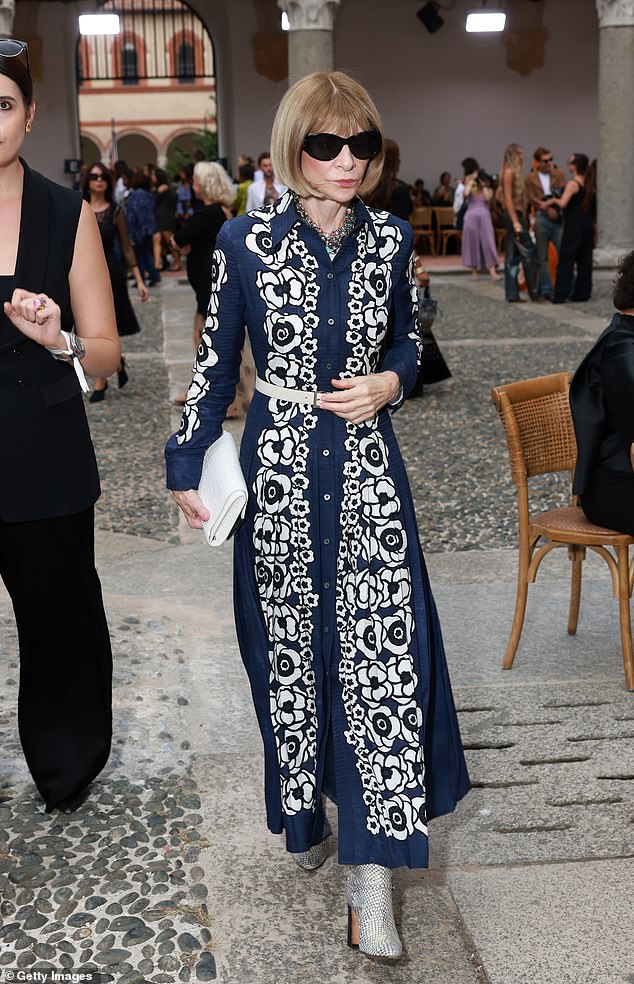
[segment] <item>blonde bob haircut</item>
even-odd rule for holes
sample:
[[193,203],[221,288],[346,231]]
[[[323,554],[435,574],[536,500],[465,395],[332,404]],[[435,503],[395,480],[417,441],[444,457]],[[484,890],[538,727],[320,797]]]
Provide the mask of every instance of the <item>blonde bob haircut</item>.
[[221,165],[214,162],[200,161],[195,164],[193,174],[194,179],[200,187],[206,199],[211,203],[215,203],[231,207],[235,198],[235,190],[227,173]]
[[[276,177],[301,197],[323,197],[304,177],[301,166],[302,147],[307,134],[325,132],[348,136],[372,129],[376,130],[384,137],[382,124],[375,104],[365,89],[354,79],[345,73],[336,71],[330,73],[316,72],[305,76],[288,89],[279,105],[273,125],[271,139],[271,157]],[[361,196],[373,190],[381,178],[384,153],[383,146],[378,155],[369,161],[365,176],[358,191]]]

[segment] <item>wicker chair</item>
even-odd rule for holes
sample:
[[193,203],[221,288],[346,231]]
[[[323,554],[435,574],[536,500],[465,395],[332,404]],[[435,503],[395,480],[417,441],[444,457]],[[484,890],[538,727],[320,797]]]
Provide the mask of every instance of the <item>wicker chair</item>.
[[632,586],[629,569],[629,548],[634,542],[634,538],[590,523],[573,498],[571,505],[530,517],[528,497],[528,479],[534,475],[566,470],[573,471],[576,458],[576,443],[569,402],[570,373],[563,372],[492,388],[491,394],[504,426],[509,450],[512,476],[517,488],[519,516],[519,562],[517,596],[513,623],[503,662],[503,669],[509,669],[512,665],[523,627],[529,583],[533,583],[542,560],[554,548],[567,546],[572,568],[568,634],[575,635],[578,621],[583,563],[587,547],[606,560],[612,576],[613,592],[619,600],[621,639],[627,690],[634,690],[634,665],[630,613]]
[[434,210],[436,223],[437,241],[436,251],[446,256],[447,244],[452,239],[456,239],[458,252],[461,248],[462,236],[462,231],[453,226],[454,216],[453,207],[435,207]]
[[429,249],[431,255],[435,255],[436,251],[435,246],[435,234],[432,224],[432,207],[414,207],[410,215],[409,220],[413,228],[414,236],[414,242],[416,245],[421,238],[428,243]]

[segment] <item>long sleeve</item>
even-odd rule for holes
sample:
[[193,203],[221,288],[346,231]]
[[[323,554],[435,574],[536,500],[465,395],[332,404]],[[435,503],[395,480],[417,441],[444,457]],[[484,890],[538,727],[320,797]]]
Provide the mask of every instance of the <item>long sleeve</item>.
[[247,193],[246,208],[247,213],[261,207],[262,204],[263,194],[260,189],[262,183],[258,181],[254,181],[250,186]]
[[137,265],[137,260],[130,240],[126,218],[124,211],[119,207],[115,213],[114,223],[120,243],[123,256],[127,265],[131,269]]
[[133,191],[128,197],[126,204],[126,218],[129,235],[133,243],[138,243],[143,239],[140,227],[138,212],[138,195]]
[[417,306],[417,292],[413,272],[413,231],[407,223],[401,223],[400,227],[404,233],[398,256],[394,266],[394,283],[391,314],[392,324],[391,343],[383,358],[380,371],[394,370],[401,382],[402,392],[400,401],[393,406],[397,408],[412,389],[416,381],[420,359],[422,354],[422,341],[416,320]]
[[245,335],[245,301],[240,281],[239,266],[232,243],[231,223],[225,223],[218,234],[212,260],[212,286],[206,323],[193,368],[193,373],[179,430],[170,439],[166,447],[167,487],[173,490],[185,490],[198,487],[204,454],[208,446],[220,437],[227,408],[234,398],[240,372],[241,352]]
[[634,414],[632,410],[632,395],[634,391],[634,338],[625,339],[621,337],[618,341],[607,343],[599,370],[603,386],[603,398],[607,413],[609,423],[620,435],[628,452],[634,441]]
[[215,205],[210,209],[206,208],[193,214],[181,229],[174,233],[174,240],[178,246],[182,247],[188,245],[197,247],[206,243],[213,243],[219,230],[225,221],[225,216],[220,206]]

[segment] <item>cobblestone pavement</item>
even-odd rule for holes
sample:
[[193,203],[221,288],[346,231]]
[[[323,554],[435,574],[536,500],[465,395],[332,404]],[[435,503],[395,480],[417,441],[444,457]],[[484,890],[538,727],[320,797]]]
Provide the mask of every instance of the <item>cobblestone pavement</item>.
[[[513,672],[501,675],[499,665],[513,606],[515,500],[502,431],[488,393],[493,384],[575,366],[610,317],[609,276],[602,275],[590,305],[506,305],[500,285],[439,277],[433,287],[443,313],[433,328],[454,375],[395,415],[441,616],[474,790],[455,814],[435,822],[432,831],[432,867],[427,873],[398,872],[395,893],[407,953],[397,968],[361,961],[344,947],[343,871],[330,858],[320,873],[300,877],[278,841],[264,830],[260,744],[232,627],[230,549],[213,553],[183,527],[163,487],[163,443],[176,417],[169,411],[169,388],[182,386],[190,359],[187,329],[176,371],[164,361],[169,332],[194,320],[189,289],[167,282],[139,311],[144,331],[124,342],[131,382],[120,392],[112,379],[104,403],[87,407],[102,473],[103,493],[97,513],[98,553],[115,654],[115,739],[111,760],[82,808],[73,816],[45,815],[20,753],[15,716],[18,675],[16,635],[8,601],[0,596],[0,743],[0,969],[93,969],[125,984],[219,981],[227,984],[421,984],[433,979],[438,984],[624,984],[634,967],[628,924],[633,915],[630,890],[634,849],[634,709],[623,687],[616,611],[609,601],[609,585],[597,567],[590,566],[578,639],[565,636],[566,583],[555,561],[532,591],[543,618],[530,614]],[[562,501],[567,492],[564,480],[539,484],[537,501]],[[502,898],[495,924],[481,922]],[[528,882],[544,909],[526,900]],[[592,898],[602,898],[599,918]],[[574,881],[583,865],[584,884]]]

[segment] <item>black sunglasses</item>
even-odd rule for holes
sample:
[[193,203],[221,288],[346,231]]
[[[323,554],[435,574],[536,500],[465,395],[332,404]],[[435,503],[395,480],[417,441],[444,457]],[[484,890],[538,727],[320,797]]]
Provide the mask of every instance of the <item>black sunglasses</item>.
[[22,59],[30,77],[31,73],[28,51],[28,43],[13,39],[0,39],[0,55],[7,58],[23,56]]
[[93,181],[99,180],[106,181],[106,176],[101,172],[89,172],[89,179]]
[[550,157],[540,159],[542,164],[552,163],[553,162],[553,158],[551,155]]
[[382,136],[377,130],[367,130],[348,137],[343,137],[328,133],[316,133],[307,135],[303,143],[303,150],[314,159],[321,161],[330,161],[336,159],[342,151],[343,147],[347,145],[352,155],[359,160],[370,160],[377,156],[382,146]]

